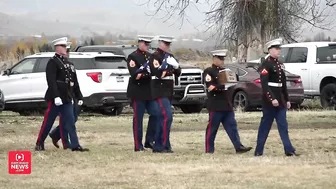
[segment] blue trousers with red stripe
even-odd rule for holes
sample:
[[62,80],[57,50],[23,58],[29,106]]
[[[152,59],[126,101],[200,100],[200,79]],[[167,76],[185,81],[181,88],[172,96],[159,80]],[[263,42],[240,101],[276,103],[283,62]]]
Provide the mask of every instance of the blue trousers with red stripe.
[[45,113],[44,119],[38,136],[36,144],[39,145],[43,145],[50,131],[57,116],[60,115],[62,119],[61,120],[61,130],[64,129],[65,133],[69,133],[64,136],[60,136],[63,137],[63,141],[68,141],[67,138],[68,134],[69,135],[70,141],[68,148],[75,148],[79,146],[78,138],[77,135],[75,125],[73,110],[73,104],[71,103],[64,104],[60,106],[57,106],[51,101],[48,102],[48,107]]
[[[59,125],[50,132],[50,137],[57,141],[61,139],[62,139],[63,148],[66,149],[68,145],[69,147],[68,133],[65,132],[63,128],[62,130],[60,129],[61,127],[64,128],[61,126],[61,122],[62,118],[60,114],[59,121]],[[80,113],[80,109],[77,105],[73,105],[73,111],[75,124],[77,122],[79,113]]]
[[142,150],[143,148],[142,137],[143,139],[143,117],[146,110],[149,115],[150,115],[146,134],[146,142],[151,144],[154,140],[155,131],[157,122],[156,118],[159,111],[159,109],[156,101],[154,100],[132,100],[133,116],[133,127],[134,147],[135,151]]
[[278,127],[278,131],[283,144],[285,153],[290,153],[295,152],[295,149],[291,143],[288,132],[288,124],[286,118],[286,114],[287,110],[286,107],[263,107],[263,117],[261,118],[261,122],[258,130],[257,145],[255,151],[256,154],[262,155],[264,150],[264,146],[267,139],[274,120],[275,118]]
[[158,106],[159,104],[159,109],[160,115],[158,115],[157,120],[158,118],[158,123],[156,128],[155,141],[154,145],[153,150],[158,152],[161,151],[167,150],[171,150],[170,136],[170,132],[173,119],[172,113],[171,100],[167,98],[158,98],[157,101]]
[[231,141],[233,145],[236,150],[240,148],[242,145],[240,141],[239,133],[238,132],[237,123],[235,119],[235,116],[233,111],[210,111],[209,114],[209,120],[206,131],[205,140],[205,152],[208,153],[213,153],[215,150],[214,143],[216,136],[220,124],[221,122],[223,126]]

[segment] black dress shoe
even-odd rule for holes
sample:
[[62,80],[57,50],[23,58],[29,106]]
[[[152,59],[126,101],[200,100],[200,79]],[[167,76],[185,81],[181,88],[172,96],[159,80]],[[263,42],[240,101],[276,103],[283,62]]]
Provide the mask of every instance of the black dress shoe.
[[80,146],[76,148],[71,149],[73,150],[71,151],[85,152],[90,151],[90,150],[86,148],[83,148]]
[[53,145],[57,148],[59,148],[58,141],[58,140],[54,138],[49,134],[49,135],[52,140]]
[[41,145],[36,145],[35,147],[35,151],[44,151],[45,150],[44,145],[45,144],[39,144]]
[[242,146],[238,149],[236,149],[236,153],[245,153],[253,149],[251,148],[253,147],[248,147]]
[[255,156],[263,156],[263,154],[255,152],[254,155]]
[[151,142],[145,142],[144,147],[146,148],[153,149],[153,143]]
[[139,149],[134,149],[135,152],[145,151],[145,149],[143,148]]
[[175,152],[171,149],[166,149],[165,148],[164,153],[173,153]]
[[289,152],[291,153],[285,153],[287,157],[288,156],[299,156],[301,155],[294,152]]

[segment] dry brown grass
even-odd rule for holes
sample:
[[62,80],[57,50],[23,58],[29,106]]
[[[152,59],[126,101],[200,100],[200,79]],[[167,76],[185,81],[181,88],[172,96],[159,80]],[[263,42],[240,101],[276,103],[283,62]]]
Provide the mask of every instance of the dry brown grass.
[[[40,189],[45,188],[51,189],[62,188],[86,188],[90,189],[113,188],[142,188],[146,189],[171,188],[253,188],[257,189],[284,188],[322,188],[327,189],[336,188],[336,127],[335,112],[324,112],[304,111],[302,112],[290,112],[288,116],[292,141],[302,156],[289,158],[284,156],[280,140],[276,130],[272,130],[266,145],[265,157],[253,157],[253,152],[240,155],[235,154],[232,146],[222,128],[218,133],[216,143],[216,153],[212,155],[204,154],[204,137],[206,124],[208,119],[206,114],[187,115],[175,114],[174,119],[173,130],[171,136],[172,145],[175,150],[175,154],[154,154],[148,151],[143,153],[134,153],[131,126],[131,119],[129,115],[118,117],[105,117],[81,116],[78,125],[78,131],[82,145],[91,149],[90,153],[75,153],[54,148],[48,138],[46,142],[46,151],[41,153],[33,152],[33,167],[31,175],[8,175],[7,170],[7,151],[32,149],[34,145],[42,117],[30,117],[26,118],[15,116],[11,114],[0,114],[0,164],[2,168],[0,175],[0,188]],[[242,142],[246,145],[255,146],[256,132],[261,115],[260,111],[251,113],[237,113],[236,117],[239,125]]]

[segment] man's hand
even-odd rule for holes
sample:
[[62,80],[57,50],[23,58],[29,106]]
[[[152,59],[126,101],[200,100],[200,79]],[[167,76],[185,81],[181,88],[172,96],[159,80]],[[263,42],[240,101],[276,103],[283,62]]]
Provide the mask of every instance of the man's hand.
[[278,101],[275,99],[272,101],[272,105],[275,107],[278,107],[279,105]]
[[56,97],[54,100],[55,105],[58,106],[63,105],[62,101],[60,97]]
[[171,65],[174,69],[178,69],[179,65],[175,58],[171,57],[168,57],[167,60],[167,64]]
[[287,109],[290,109],[291,108],[291,104],[288,100],[287,105]]
[[140,74],[137,74],[136,80],[137,80],[141,79],[142,75],[142,73],[138,73]]
[[81,106],[83,105],[83,100],[78,100],[78,105]]

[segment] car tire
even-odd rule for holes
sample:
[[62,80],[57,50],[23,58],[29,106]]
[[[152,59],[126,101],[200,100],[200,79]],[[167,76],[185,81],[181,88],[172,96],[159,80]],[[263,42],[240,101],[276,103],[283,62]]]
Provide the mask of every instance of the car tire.
[[117,106],[115,107],[114,107],[110,108],[112,107],[102,109],[101,112],[103,115],[113,116],[117,116],[121,114],[124,108],[123,106]]
[[249,104],[248,95],[243,91],[236,91],[238,92],[234,93],[233,100],[232,99],[233,106],[235,110],[248,111],[249,109]]
[[183,113],[187,114],[196,113],[200,113],[202,110],[204,106],[203,104],[192,104],[188,105],[181,105],[180,107]]
[[332,83],[328,84],[324,87],[323,88],[321,92],[320,98],[320,102],[322,107],[328,109],[336,110],[336,85],[335,83]]

